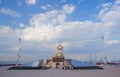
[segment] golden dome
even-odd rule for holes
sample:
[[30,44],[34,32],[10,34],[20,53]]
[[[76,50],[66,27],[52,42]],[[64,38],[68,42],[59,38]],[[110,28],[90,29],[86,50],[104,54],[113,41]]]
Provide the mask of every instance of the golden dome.
[[55,57],[63,57],[63,54],[61,52],[57,52],[59,53],[56,53]]
[[63,50],[63,47],[60,43],[57,47],[57,50]]

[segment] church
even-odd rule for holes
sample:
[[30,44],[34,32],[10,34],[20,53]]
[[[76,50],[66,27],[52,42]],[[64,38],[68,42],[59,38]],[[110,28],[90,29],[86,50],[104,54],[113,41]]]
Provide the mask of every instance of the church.
[[46,67],[47,66],[51,68],[61,68],[65,66],[71,67],[69,66],[71,66],[70,61],[70,59],[65,59],[65,58],[63,54],[63,47],[60,43],[57,47],[57,51],[55,55],[55,56],[52,57],[52,59],[48,59],[46,63]]
[[50,59],[48,59],[44,65],[43,60],[28,62],[30,63],[21,64],[17,66],[14,66],[8,69],[37,69],[52,68],[60,68],[61,69],[62,67],[63,70],[72,69],[92,69],[90,68],[95,69],[101,69],[101,67],[96,66],[96,63],[84,62],[71,59],[65,59],[65,57],[63,53],[63,47],[60,43],[57,47],[57,51],[55,55],[56,56],[54,56]]

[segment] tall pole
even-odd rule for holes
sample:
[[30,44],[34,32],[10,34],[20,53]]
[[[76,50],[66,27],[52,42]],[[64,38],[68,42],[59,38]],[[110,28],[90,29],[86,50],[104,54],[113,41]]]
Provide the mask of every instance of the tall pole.
[[22,33],[20,28],[19,40],[18,38],[18,43],[17,56],[17,65],[19,65],[20,60],[20,56],[21,44],[21,37]]
[[63,68],[65,71],[65,65],[64,60],[65,60],[63,52],[63,48],[62,50],[63,60]]
[[104,64],[106,64],[106,59],[107,57],[105,55],[105,45],[104,36],[100,37],[102,38],[103,44],[103,56],[102,56]]
[[90,63],[92,63],[92,54],[88,55],[91,57],[89,57],[90,59]]

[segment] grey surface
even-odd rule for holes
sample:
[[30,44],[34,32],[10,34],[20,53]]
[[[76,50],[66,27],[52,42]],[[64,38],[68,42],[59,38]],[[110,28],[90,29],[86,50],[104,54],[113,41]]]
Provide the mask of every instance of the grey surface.
[[104,69],[102,70],[67,70],[55,69],[41,70],[6,70],[10,67],[0,67],[0,77],[120,77],[120,66],[104,66]]

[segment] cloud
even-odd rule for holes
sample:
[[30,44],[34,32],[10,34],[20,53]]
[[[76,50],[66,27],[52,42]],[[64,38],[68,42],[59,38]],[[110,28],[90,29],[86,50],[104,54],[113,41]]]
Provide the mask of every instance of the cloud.
[[102,5],[104,8],[111,7],[112,5],[112,3],[106,3]]
[[47,10],[47,7],[45,6],[41,6],[41,9],[46,10]]
[[[64,22],[66,19],[66,15],[72,13],[74,11],[75,7],[76,6],[65,4],[67,5],[64,5],[62,9],[60,11],[56,10],[49,11],[44,14],[42,13],[34,15],[30,20],[30,25],[35,26],[41,26],[46,25],[47,22],[47,24],[56,25],[60,24],[64,23]],[[68,9],[69,9],[69,10],[68,11]],[[49,20],[48,21],[48,19],[49,19]]]
[[[81,48],[86,46],[88,41],[92,39],[98,35],[95,35],[99,32],[100,26],[99,28],[100,24],[98,23],[97,23],[90,21],[86,21],[82,22],[78,21],[70,22],[66,22],[66,19],[67,15],[72,13],[74,11],[67,12],[62,10],[65,8],[62,8],[62,9],[58,11],[59,10],[54,10],[44,13],[37,14],[33,15],[33,16],[30,20],[30,26],[26,27],[23,31],[22,39],[25,41],[29,42],[29,46],[31,44],[30,48],[32,47],[33,49],[30,50],[36,49],[46,51],[46,53],[50,51],[52,51],[51,53],[55,52],[56,43],[61,43],[63,44],[65,48],[65,52],[68,53],[68,52],[73,53],[73,51],[77,51],[78,54],[78,50]],[[86,53],[86,49],[84,48],[82,52],[82,53]],[[34,48],[34,43],[35,44],[38,48],[35,47]],[[43,43],[44,41],[45,45],[43,47]],[[41,49],[38,49],[40,48],[41,46]],[[27,46],[28,48],[28,45]]]
[[120,44],[120,40],[109,40],[105,42],[110,45],[114,44],[118,44],[116,43]]
[[[106,6],[99,12],[98,16],[101,21],[103,24],[102,24],[104,27],[103,26],[106,37],[110,39],[111,37],[118,38],[120,35],[119,36],[120,31],[118,30],[120,27],[120,26],[117,25],[120,25],[120,21],[119,23],[120,17],[120,13],[119,15],[120,10],[120,6],[113,3],[111,6],[111,3],[110,6]],[[109,5],[109,4],[103,4],[105,5]]]
[[17,4],[18,6],[22,5],[22,2],[19,0],[17,0]]
[[46,10],[47,10],[47,9],[52,7],[52,6],[48,4],[45,6],[41,6],[41,9]]
[[[111,4],[104,4],[104,8],[99,12],[98,17],[103,21],[105,22],[108,21],[106,22],[110,21],[114,21],[119,20],[119,15],[120,17],[119,11],[120,13],[119,9],[120,11],[120,7],[118,6],[111,6]],[[112,19],[109,18],[113,17],[112,18]]]
[[[30,20],[30,25],[33,27],[28,27],[25,31],[24,29],[25,35],[23,35],[23,38],[27,40],[49,40],[57,39],[58,35],[60,34],[59,31],[61,29],[57,28],[58,27],[56,26],[64,23],[66,18],[66,14],[69,14],[73,12],[74,8],[74,6],[72,5],[65,5],[64,7],[63,5],[63,9],[59,11],[55,10],[50,11],[45,13],[45,14],[40,13],[40,14],[33,15],[33,16]],[[70,10],[65,10],[68,9]],[[35,36],[37,35],[38,37]]]
[[75,8],[76,7],[71,4],[69,5],[67,4],[63,6],[63,12],[69,14],[73,12]]
[[115,3],[116,4],[120,4],[120,0],[116,0]]
[[[117,55],[115,56],[119,56],[117,54],[119,53],[120,37],[119,39],[120,35],[119,32],[120,34],[119,28],[120,28],[119,24],[120,25],[119,19],[120,21],[120,13],[119,15],[120,10],[120,6],[118,5],[119,1],[120,0],[116,0],[115,3],[107,3],[103,4],[103,7],[98,14],[98,18],[100,19],[100,23],[101,21],[103,28],[102,26],[103,30],[103,31],[105,38],[106,49],[105,47],[106,51],[107,49],[106,54],[110,54],[112,57],[113,55],[112,54]],[[108,55],[107,55],[107,56],[111,57]]]
[[[49,49],[53,48],[54,51],[56,44],[57,43],[62,43],[64,46],[64,53],[67,54],[73,54],[72,56],[67,56],[70,57],[74,56],[74,54],[78,54],[79,57],[80,55],[81,53],[87,55],[87,53],[93,53],[97,54],[97,55],[102,53],[102,48],[103,46],[101,38],[100,40],[101,35],[104,35],[105,37],[105,41],[107,45],[107,50],[112,44],[116,45],[119,40],[114,41],[114,38],[118,38],[119,36],[119,27],[118,25],[120,24],[119,21],[119,9],[120,7],[114,4],[108,3],[106,4],[104,4],[103,7],[98,14],[98,18],[100,19],[100,22],[86,21],[66,21],[67,19],[67,15],[68,15],[74,12],[75,8],[75,6],[73,5],[67,5],[69,4],[64,5],[62,9],[58,11],[59,10],[54,10],[44,13],[44,14],[42,13],[34,15],[33,16],[30,20],[30,23],[31,27],[27,27],[23,32],[23,39],[27,41],[39,41],[39,42],[43,41],[47,43],[49,46],[49,44],[53,44],[52,48],[50,45]],[[116,50],[113,52],[111,51],[110,53],[118,52],[117,51],[117,50],[112,47],[111,46],[111,50]],[[108,49],[107,54],[109,54],[109,51]],[[88,58],[86,57],[85,57],[84,60]],[[110,36],[114,34],[114,36]],[[81,58],[79,59],[84,59],[82,58]],[[110,18],[112,17],[113,19]],[[112,39],[111,41],[109,40]],[[37,45],[39,45],[38,43]],[[52,51],[51,53],[53,53]],[[78,57],[77,58],[74,59],[77,59]]]
[[[60,14],[59,13],[57,10],[53,10],[48,12],[47,12],[44,14],[42,13],[34,15],[33,16],[30,20],[30,25],[33,26],[43,26],[50,23],[50,24],[55,23],[53,24],[58,23],[59,23],[58,17],[56,17]],[[49,20],[48,21],[48,19],[49,19]]]
[[[99,22],[91,21],[67,21],[67,17],[75,11],[75,6],[70,4],[70,5],[67,4],[62,7],[62,9],[58,10],[53,10],[42,13],[34,14],[30,20],[30,24],[23,29],[22,30],[22,45],[20,53],[22,54],[22,58],[22,59],[26,58],[24,57],[23,56],[28,55],[26,56],[31,57],[32,55],[36,56],[37,55],[41,60],[41,58],[45,59],[50,58],[55,55],[56,51],[56,47],[58,43],[62,43],[64,47],[64,51],[63,51],[67,59],[68,58],[83,60],[88,60],[90,54],[93,54],[93,58],[98,59],[102,56],[103,46],[103,41],[101,40],[101,36],[104,36],[105,38],[105,42],[106,46],[105,50],[108,57],[113,56],[111,59],[119,53],[120,39],[119,29],[120,29],[119,24],[120,26],[119,19],[120,21],[119,10],[120,6],[116,5],[115,3],[111,4],[107,3],[108,4],[104,4],[102,8],[97,15],[100,21]],[[19,33],[19,29],[15,29],[15,30],[9,27],[5,26],[0,28],[0,38],[2,39],[0,43],[0,46],[5,46],[0,51],[6,50],[6,52],[9,51],[10,48],[12,50],[9,52],[15,51],[16,45],[17,44],[18,44]],[[18,25],[23,26],[24,26],[23,22]],[[34,57],[32,58],[35,58],[30,60],[35,60],[38,58]]]
[[11,17],[18,18],[20,17],[20,14],[19,14],[14,10],[7,8],[9,9],[3,8],[1,8],[0,11],[0,13],[11,16]]
[[77,0],[78,4],[79,4],[85,0]]
[[36,0],[26,0],[26,4],[31,5],[35,5],[36,4]]
[[22,28],[26,26],[22,23],[19,23],[21,29]]
[[53,27],[49,25],[49,26],[36,27],[32,27],[28,28],[25,30],[24,31],[23,39],[26,40],[40,41],[44,41],[51,40],[56,38]]
[[12,52],[12,53],[16,51],[16,49],[15,51],[17,44],[18,46],[18,36],[19,30],[14,30],[11,28],[7,26],[2,26],[4,27],[0,27],[0,37],[1,39],[0,44],[1,48],[0,46],[0,51],[2,51],[4,53],[8,52]]

